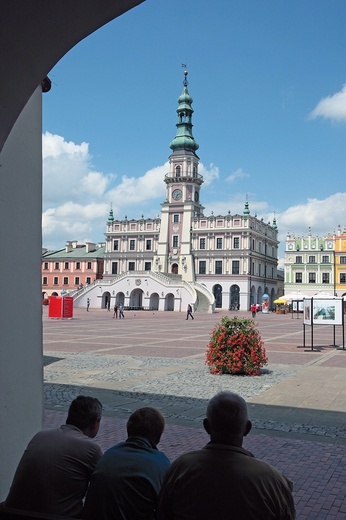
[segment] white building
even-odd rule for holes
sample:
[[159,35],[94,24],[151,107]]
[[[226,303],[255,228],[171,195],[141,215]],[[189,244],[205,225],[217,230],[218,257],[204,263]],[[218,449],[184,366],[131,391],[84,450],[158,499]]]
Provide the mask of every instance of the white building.
[[216,308],[228,309],[232,308],[249,309],[251,303],[261,303],[263,294],[269,294],[270,306],[277,295],[277,251],[278,245],[276,220],[271,224],[252,216],[247,201],[242,215],[204,215],[201,202],[203,178],[198,172],[199,158],[196,153],[199,147],[192,134],[192,99],[188,91],[187,74],[185,70],[182,95],[178,98],[178,118],[176,136],[170,144],[172,152],[169,158],[170,169],[163,179],[166,185],[166,200],[162,203],[161,216],[155,219],[115,220],[111,209],[107,224],[103,280],[95,282],[92,287],[75,294],[75,304],[81,306],[86,305],[86,299],[90,298],[92,307],[104,307],[108,304],[123,303],[125,307],[146,308],[156,310],[166,310],[185,311],[188,303],[193,305],[194,309],[212,312]]

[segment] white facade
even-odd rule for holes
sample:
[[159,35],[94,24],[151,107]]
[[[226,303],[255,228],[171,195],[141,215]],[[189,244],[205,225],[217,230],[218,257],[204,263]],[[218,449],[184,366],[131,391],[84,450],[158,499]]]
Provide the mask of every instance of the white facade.
[[262,303],[263,294],[269,294],[270,307],[277,296],[277,250],[278,246],[276,222],[266,223],[251,215],[247,201],[242,215],[205,216],[201,202],[203,178],[198,172],[199,158],[196,154],[198,146],[192,135],[192,99],[188,92],[185,72],[184,89],[178,100],[178,113],[177,134],[170,145],[172,152],[169,158],[169,171],[163,179],[166,185],[166,199],[161,205],[161,216],[155,219],[114,220],[112,209],[107,223],[104,265],[104,280],[96,283],[89,290],[84,289],[75,296],[75,305],[86,306],[86,298],[90,297],[92,306],[100,307],[121,303],[128,307],[164,310],[185,311],[188,303],[193,305],[194,309],[212,312],[216,308],[228,309],[233,308],[247,310],[252,303]]

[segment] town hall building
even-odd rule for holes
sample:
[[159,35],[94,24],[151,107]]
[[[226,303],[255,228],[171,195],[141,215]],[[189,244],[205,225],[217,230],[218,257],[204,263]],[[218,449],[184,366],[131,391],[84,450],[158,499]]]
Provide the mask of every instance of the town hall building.
[[183,92],[178,99],[176,135],[170,144],[169,169],[163,180],[166,185],[166,199],[161,205],[161,215],[153,219],[115,219],[111,208],[107,223],[103,278],[75,293],[75,306],[85,306],[88,297],[92,307],[104,307],[118,303],[127,307],[160,310],[185,311],[188,304],[192,304],[194,310],[213,312],[216,308],[248,310],[252,303],[261,303],[264,294],[268,294],[270,307],[277,296],[277,274],[278,234],[276,220],[266,223],[250,213],[248,201],[245,201],[243,214],[205,215],[203,204],[203,177],[199,172],[198,144],[193,136],[192,129],[193,101],[188,90],[187,71],[184,71]]

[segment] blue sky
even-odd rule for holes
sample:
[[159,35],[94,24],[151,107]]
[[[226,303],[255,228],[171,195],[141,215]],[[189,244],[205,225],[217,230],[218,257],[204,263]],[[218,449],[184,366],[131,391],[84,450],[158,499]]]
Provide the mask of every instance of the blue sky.
[[193,134],[200,147],[198,152],[205,181],[201,195],[206,214],[240,213],[248,196],[251,213],[271,222],[275,212],[279,231],[281,258],[287,231],[306,235],[310,225],[313,233],[324,234],[346,224],[346,61],[345,0],[241,0],[198,0],[148,0],[107,25],[77,45],[51,70],[52,90],[43,96],[43,147],[44,161],[43,246],[50,248],[64,247],[66,240],[103,242],[110,203],[116,218],[154,217],[160,213],[160,204],[165,198],[164,174],[168,171],[169,142],[175,137],[177,99],[183,88],[183,63],[187,65],[190,94],[194,101]]

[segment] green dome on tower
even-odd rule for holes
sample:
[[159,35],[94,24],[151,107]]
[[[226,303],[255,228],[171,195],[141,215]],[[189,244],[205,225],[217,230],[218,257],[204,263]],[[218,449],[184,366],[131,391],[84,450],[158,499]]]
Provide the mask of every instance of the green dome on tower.
[[192,116],[193,112],[192,105],[193,100],[188,91],[188,82],[186,78],[188,73],[185,69],[184,74],[185,78],[183,83],[184,87],[182,93],[178,98],[178,102],[177,115],[178,113],[177,134],[170,144],[170,148],[174,151],[180,149],[196,151],[199,147],[192,134]]

